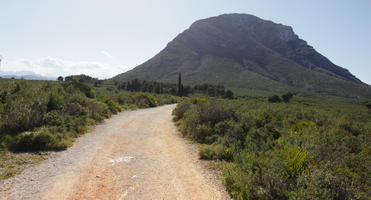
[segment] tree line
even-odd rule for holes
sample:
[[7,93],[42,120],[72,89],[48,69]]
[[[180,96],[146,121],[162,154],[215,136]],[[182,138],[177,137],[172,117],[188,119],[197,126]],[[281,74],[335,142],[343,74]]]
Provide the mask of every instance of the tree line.
[[[234,98],[234,94],[231,90],[227,89],[222,85],[216,85],[204,83],[191,86],[189,85],[183,85],[181,73],[179,73],[178,78],[178,83],[169,83],[154,81],[150,81],[137,79],[133,79],[129,81],[121,81],[113,80],[113,84],[119,90],[123,90],[135,92],[146,92],[160,94],[169,94],[182,97],[184,96],[188,96],[192,94],[202,94],[211,97],[226,98],[230,99]],[[60,76],[57,80],[59,81],[72,82],[81,82],[90,84],[96,87],[109,84],[109,80],[101,80],[84,75],[80,75],[76,76],[68,76],[64,78]]]
[[129,81],[115,82],[115,84],[119,90],[126,90],[136,92],[147,92],[159,94],[168,94],[180,96],[188,96],[191,94],[203,94],[212,97],[228,98],[230,99],[235,97],[232,91],[228,89],[221,85],[203,84],[191,86],[189,85],[183,85],[181,75],[179,72],[178,80],[178,84],[172,83],[166,83],[154,81],[150,81],[135,79]]

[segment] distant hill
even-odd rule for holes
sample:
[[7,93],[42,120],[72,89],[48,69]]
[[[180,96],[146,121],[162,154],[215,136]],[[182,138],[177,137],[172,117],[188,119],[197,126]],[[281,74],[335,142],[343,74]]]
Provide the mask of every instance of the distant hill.
[[363,83],[346,69],[333,64],[329,59],[319,53],[311,46],[297,36],[291,27],[265,20],[246,14],[226,14],[197,21],[192,26],[180,34],[159,53],[148,61],[129,71],[113,78],[117,80],[130,80],[135,78],[176,82],[178,73],[181,72],[185,83],[204,83],[221,84],[228,87],[279,92],[290,90],[301,91],[307,91],[324,94],[356,98],[371,98],[371,87]]
[[0,77],[3,78],[9,78],[7,79],[13,78],[17,79],[34,80],[56,80],[56,78],[54,77],[46,77],[35,73],[30,71],[20,71],[12,72],[4,71],[0,71]]

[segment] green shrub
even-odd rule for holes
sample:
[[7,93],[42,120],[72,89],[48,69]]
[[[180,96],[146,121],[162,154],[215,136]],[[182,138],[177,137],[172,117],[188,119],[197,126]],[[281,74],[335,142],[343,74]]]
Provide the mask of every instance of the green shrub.
[[88,110],[79,104],[77,103],[68,103],[63,110],[64,113],[68,113],[68,114],[73,116],[78,115],[76,116],[82,115],[86,115],[88,111],[86,111]]
[[92,89],[89,85],[85,84],[78,82],[80,83],[73,85],[76,87],[80,89],[86,96],[86,97],[90,98],[94,98],[95,96],[95,95]]
[[143,93],[139,93],[137,94],[133,97],[134,99],[135,104],[139,106],[138,107],[142,108],[155,107],[156,105],[156,103],[153,97],[148,94]]
[[233,109],[229,107],[228,106],[228,105],[221,102],[215,101],[217,102],[211,102],[199,104],[200,105],[195,108],[197,108],[196,112],[198,112],[201,123],[207,123],[213,126],[217,123],[226,120],[235,119],[235,113]]
[[184,128],[183,134],[201,143],[210,143],[214,141],[207,139],[215,134],[213,128],[217,123],[226,120],[230,120],[235,118],[234,111],[230,108],[226,107],[223,103],[214,102],[210,103],[201,103],[194,106],[187,110],[184,114]]
[[90,115],[93,119],[97,121],[101,121],[105,118],[106,118],[110,117],[110,113],[108,111],[109,109],[107,105],[103,103],[95,101],[92,101],[88,103],[87,107],[90,113]]
[[56,126],[62,126],[63,124],[63,119],[60,113],[56,111],[52,111],[50,112],[49,112],[45,114],[44,113],[43,120],[43,124],[47,125]]
[[13,89],[11,93],[14,94],[20,91],[21,89],[20,84],[17,83],[15,88]]
[[228,167],[224,170],[224,175],[223,182],[227,187],[228,191],[230,192],[234,199],[240,200],[251,199],[288,199],[288,186],[285,182],[285,179],[281,175],[280,164],[273,159],[269,159],[268,156],[263,155],[249,154],[243,154],[237,165],[232,165]]
[[192,104],[205,103],[206,101],[206,99],[204,98],[199,97],[195,97],[190,100]]
[[86,126],[88,125],[87,122],[87,117],[85,116],[80,116],[82,117],[77,117],[73,119],[72,123],[72,127],[71,127],[74,132],[80,134],[85,133],[87,131]]
[[125,104],[126,100],[124,97],[119,97],[118,99],[118,103],[121,105]]
[[280,151],[285,167],[286,172],[290,178],[295,178],[299,176],[300,174],[304,174],[307,167],[307,153],[301,150],[300,148],[296,147],[292,147],[290,148],[286,147]]
[[10,149],[14,151],[38,151],[47,150],[51,148],[55,142],[53,135],[46,130],[42,129],[36,132],[25,132],[19,135],[14,138],[10,145]]
[[267,128],[263,127],[265,128],[251,128],[246,134],[245,142],[244,145],[246,149],[250,152],[263,152],[268,150],[272,148],[276,143],[277,135],[276,137],[277,132],[270,130],[272,129]]
[[299,176],[297,183],[297,190],[290,193],[290,197],[297,199],[368,199],[367,194],[368,192],[360,190],[360,188],[354,187],[353,183],[352,185],[347,183],[352,181],[352,179],[349,180],[347,176],[335,171],[337,170],[331,169],[331,164],[327,163],[320,168],[316,167],[309,169],[310,173],[305,176]]
[[341,124],[340,125],[339,127],[344,130],[350,133],[355,136],[358,136],[362,131],[359,124],[354,123],[350,122],[345,122]]
[[87,105],[89,101],[88,100],[90,99],[88,99],[84,96],[80,94],[74,94],[76,95],[71,95],[71,97],[69,99],[69,103],[75,103],[80,105],[84,107],[87,106]]
[[121,109],[118,103],[115,102],[111,99],[107,99],[105,102],[107,105],[110,111],[114,114],[116,114],[121,111]]
[[42,122],[43,115],[46,111],[46,106],[43,101],[35,102],[29,101],[26,99],[20,99],[22,100],[11,101],[7,104],[2,115],[3,126],[2,129],[13,134],[16,134],[20,132],[27,131],[34,127],[40,126]]
[[200,159],[205,159],[209,160],[222,159],[225,157],[225,150],[223,146],[224,145],[218,144],[214,144],[212,145],[202,145],[199,150],[199,155]]
[[210,126],[203,124],[199,124],[198,126],[197,124],[195,131],[192,136],[192,138],[201,143],[210,143],[214,141],[208,141],[208,139],[214,135],[213,130]]
[[214,159],[215,155],[215,152],[213,150],[211,145],[202,145],[199,150],[199,157],[202,159]]
[[55,94],[51,93],[49,96],[49,98],[47,106],[47,111],[58,110],[62,109],[64,103],[63,102],[63,98]]
[[34,135],[32,147],[26,149],[24,150],[29,150],[30,148],[36,150],[46,150],[50,148],[48,147],[52,147],[55,142],[55,140],[52,134],[48,132],[40,132]]
[[172,113],[174,116],[174,121],[177,121],[181,119],[182,118],[183,118],[185,112],[190,108],[191,104],[189,101],[184,101],[180,103],[179,103],[176,108],[172,111]]
[[5,105],[6,101],[8,95],[8,91],[1,91],[0,96],[0,101],[3,105],[4,103]]
[[290,134],[295,134],[304,130],[304,128],[309,128],[314,127],[315,124],[313,122],[309,121],[300,121],[296,123],[297,124],[292,125],[290,130]]

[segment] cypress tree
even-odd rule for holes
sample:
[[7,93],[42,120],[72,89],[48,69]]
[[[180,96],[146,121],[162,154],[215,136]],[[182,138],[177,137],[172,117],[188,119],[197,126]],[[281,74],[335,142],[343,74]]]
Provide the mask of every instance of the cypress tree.
[[183,95],[183,86],[181,80],[181,74],[179,71],[178,82],[178,96],[182,97]]

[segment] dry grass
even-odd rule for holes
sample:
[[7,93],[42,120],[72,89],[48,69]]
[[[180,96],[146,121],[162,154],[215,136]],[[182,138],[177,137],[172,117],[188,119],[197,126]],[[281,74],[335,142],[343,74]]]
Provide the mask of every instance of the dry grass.
[[14,153],[7,151],[0,151],[0,180],[9,178],[15,175],[20,173],[27,167],[34,164],[37,164],[49,157],[50,153],[45,152],[33,153]]

